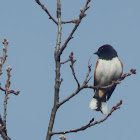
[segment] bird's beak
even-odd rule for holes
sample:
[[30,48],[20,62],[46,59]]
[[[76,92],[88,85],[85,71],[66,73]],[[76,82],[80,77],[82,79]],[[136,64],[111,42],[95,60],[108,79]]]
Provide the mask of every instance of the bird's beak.
[[99,55],[98,54],[99,52],[98,51],[93,54]]

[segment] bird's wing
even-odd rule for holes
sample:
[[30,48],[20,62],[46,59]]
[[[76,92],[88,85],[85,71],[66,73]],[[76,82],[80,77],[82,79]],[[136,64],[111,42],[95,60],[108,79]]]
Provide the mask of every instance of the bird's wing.
[[[111,96],[116,87],[116,85],[112,86],[109,90],[108,88],[107,95],[107,99],[108,101]],[[119,58],[117,59],[119,60],[121,64],[122,70],[120,77],[121,77],[121,76],[123,72],[123,65]],[[115,80],[117,80],[116,78]]]
[[108,101],[116,87],[116,85],[113,86],[107,90],[107,101]]
[[99,80],[96,79],[96,69],[98,65],[99,61],[99,59],[96,63],[94,74],[94,86],[100,85],[99,84]]

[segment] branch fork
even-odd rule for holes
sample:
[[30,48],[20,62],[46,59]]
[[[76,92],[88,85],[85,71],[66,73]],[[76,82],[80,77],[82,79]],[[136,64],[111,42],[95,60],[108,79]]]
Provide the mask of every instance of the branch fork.
[[[53,135],[58,134],[63,134],[75,132],[82,131],[92,126],[100,123],[105,121],[115,110],[119,109],[121,104],[122,104],[122,100],[115,106],[111,109],[110,113],[103,119],[99,121],[94,122],[94,118],[91,119],[87,125],[83,126],[80,128],[73,130],[66,131],[60,132],[52,132],[56,113],[59,107],[68,101],[73,97],[79,93],[79,92],[85,88],[89,88],[93,89],[100,88],[109,88],[113,86],[114,84],[118,84],[128,76],[129,76],[136,73],[136,71],[135,69],[131,69],[129,73],[125,74],[119,79],[116,81],[114,81],[109,85],[105,87],[94,86],[88,85],[88,83],[92,77],[93,76],[89,77],[89,76],[91,72],[91,66],[93,66],[89,64],[91,58],[89,59],[88,64],[88,71],[82,85],[81,86],[76,76],[74,68],[74,64],[76,61],[73,56],[73,52],[69,55],[69,59],[63,62],[60,62],[61,56],[65,49],[66,49],[67,45],[71,39],[72,39],[75,32],[80,24],[82,20],[86,15],[86,13],[85,12],[90,8],[89,3],[92,1],[90,0],[86,0],[86,3],[83,9],[80,9],[79,19],[76,19],[68,21],[61,21],[61,4],[60,0],[57,0],[57,17],[58,21],[55,20],[51,15],[45,6],[38,0],[36,0],[37,4],[39,4],[42,8],[48,15],[51,20],[58,26],[58,32],[57,41],[55,49],[55,62],[56,66],[55,73],[56,71],[55,84],[54,103],[51,114],[47,134],[46,140],[50,140]],[[59,101],[59,94],[60,86],[63,80],[61,79],[60,78],[60,70],[61,64],[64,64],[70,61],[71,62],[70,67],[72,71],[73,76],[76,82],[78,87],[77,88],[73,93],[63,100],[61,101]],[[67,38],[62,46],[60,46],[61,42],[61,29],[62,24],[66,24],[67,23],[74,23],[75,25],[73,29]],[[66,140],[66,138],[67,137],[63,136],[59,138],[62,140]]]

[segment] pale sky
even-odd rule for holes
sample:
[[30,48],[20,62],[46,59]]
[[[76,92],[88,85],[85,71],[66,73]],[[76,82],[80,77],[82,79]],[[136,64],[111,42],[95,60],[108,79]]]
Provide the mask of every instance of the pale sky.
[[[0,41],[1,43],[5,37],[9,40],[8,51],[8,57],[6,62],[3,67],[4,74],[1,77],[0,82],[2,87],[5,87],[6,75],[5,68],[9,65],[13,67],[11,81],[11,89],[22,91],[18,96],[10,95],[10,99],[8,100],[7,123],[8,135],[13,140],[45,140],[51,110],[53,105],[55,65],[54,60],[54,52],[56,43],[57,31],[57,26],[49,19],[47,14],[39,7],[34,0],[26,0],[22,1],[16,0],[0,0]],[[122,99],[123,103],[120,109],[116,111],[104,122],[79,133],[66,134],[67,140],[118,140],[138,140],[139,136],[140,115],[139,106],[139,100],[140,96],[139,91],[139,82],[140,78],[139,73],[140,64],[139,60],[140,44],[140,0],[106,0],[102,1],[96,0],[90,2],[90,7],[86,13],[87,15],[83,20],[63,54],[61,60],[64,61],[68,58],[71,51],[73,51],[75,59],[77,60],[75,64],[75,71],[78,79],[82,84],[87,72],[87,65],[90,55],[91,57],[92,69],[91,76],[93,76],[95,64],[98,57],[92,54],[102,45],[107,44],[112,45],[117,51],[119,57],[123,63],[124,67],[124,73],[128,72],[132,68],[137,68],[137,74],[126,78],[116,89],[108,103],[109,111],[118,102]],[[99,112],[93,111],[88,108],[89,102],[94,94],[92,89],[85,89],[60,108],[57,113],[53,131],[64,131],[77,128],[87,124],[91,118],[95,118],[96,121],[106,117]],[[66,21],[78,18],[80,12],[79,10],[84,7],[86,0],[61,0],[62,6],[62,20]],[[68,63],[61,67],[61,76],[64,80],[62,83],[60,90],[60,101],[64,99],[76,90],[76,83],[73,77]],[[48,9],[54,18],[56,19],[56,0],[40,0]],[[74,26],[74,24],[67,24],[62,26],[62,46]],[[3,114],[3,102],[4,94],[1,90],[0,95],[0,114]],[[52,140],[59,140],[59,135],[52,136]],[[0,55],[2,55],[2,50],[3,44],[0,43]],[[93,85],[93,79],[88,84]]]

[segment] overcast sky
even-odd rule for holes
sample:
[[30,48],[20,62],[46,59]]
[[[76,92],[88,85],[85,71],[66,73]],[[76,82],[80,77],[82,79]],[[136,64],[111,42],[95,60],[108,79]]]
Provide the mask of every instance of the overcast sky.
[[[3,74],[0,79],[1,86],[4,87],[7,78],[5,68],[9,65],[13,67],[11,81],[11,89],[22,91],[18,96],[10,95],[10,99],[8,100],[7,123],[8,135],[13,140],[44,140],[46,136],[50,113],[53,105],[55,65],[54,60],[54,52],[56,43],[57,31],[57,26],[49,19],[47,15],[34,0],[0,0],[0,41],[1,43],[5,37],[9,40],[8,51],[8,57],[6,62],[3,67]],[[117,50],[119,58],[120,58],[124,65],[124,73],[128,72],[132,68],[137,68],[137,74],[126,78],[116,89],[108,103],[109,111],[118,102],[122,99],[123,103],[120,109],[114,112],[108,120],[104,122],[79,133],[67,134],[67,140],[116,140],[137,140],[139,137],[140,116],[139,101],[140,96],[139,89],[140,78],[139,74],[140,62],[140,58],[139,54],[140,50],[140,0],[101,0],[91,0],[90,7],[86,13],[87,15],[83,20],[63,54],[61,60],[65,61],[68,57],[71,51],[74,51],[74,56],[76,60],[75,66],[75,70],[78,80],[82,83],[86,75],[88,69],[87,66],[90,55],[91,57],[92,69],[91,76],[93,76],[95,64],[98,58],[93,54],[102,44],[110,44]],[[53,131],[63,131],[78,128],[88,123],[90,119],[94,117],[96,121],[106,117],[99,112],[93,111],[88,108],[88,105],[93,95],[93,89],[85,89],[60,108],[57,113]],[[62,6],[62,20],[67,21],[78,18],[80,12],[79,10],[84,7],[86,0],[61,0]],[[64,80],[62,83],[60,90],[60,101],[64,99],[76,90],[76,83],[73,77],[68,63],[61,67],[61,76]],[[40,0],[48,9],[54,18],[56,19],[56,0]],[[75,24],[67,24],[62,26],[62,46]],[[0,90],[0,114],[3,114],[3,103],[4,93]],[[52,140],[59,140],[59,135],[52,136]],[[3,44],[0,43],[0,55],[2,55],[2,50]],[[93,85],[93,79],[88,84]]]

